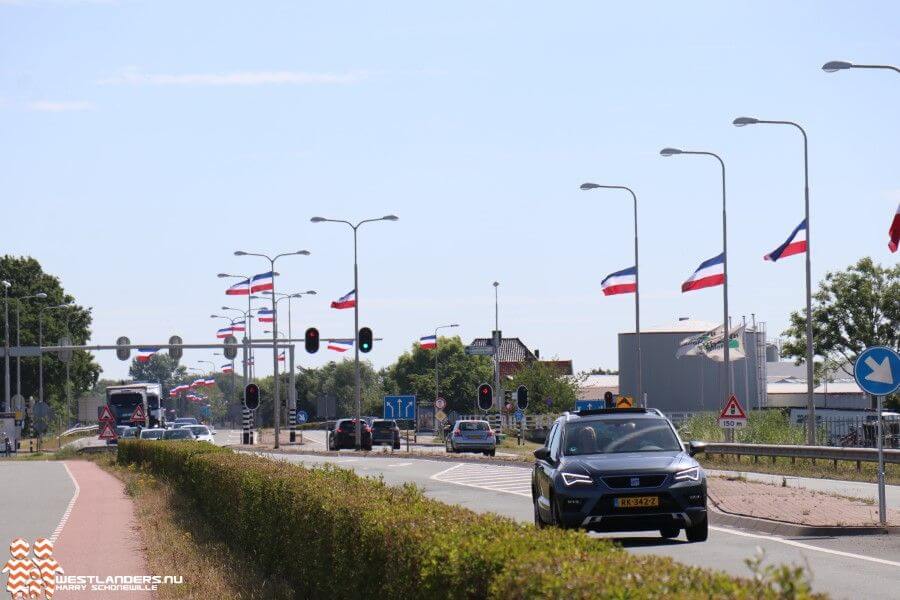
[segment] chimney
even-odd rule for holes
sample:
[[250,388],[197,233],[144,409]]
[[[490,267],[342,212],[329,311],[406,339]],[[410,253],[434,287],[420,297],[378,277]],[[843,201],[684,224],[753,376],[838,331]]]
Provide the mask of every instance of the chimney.
[[538,359],[540,359],[540,353],[539,349],[535,349],[534,352],[535,357]]

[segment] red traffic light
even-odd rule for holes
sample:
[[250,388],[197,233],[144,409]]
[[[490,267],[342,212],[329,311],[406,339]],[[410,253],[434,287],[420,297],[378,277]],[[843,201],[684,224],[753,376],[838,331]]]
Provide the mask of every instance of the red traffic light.
[[259,396],[260,392],[258,384],[250,383],[245,386],[244,395],[244,403],[247,409],[252,410],[256,410],[259,406]]
[[491,385],[486,383],[479,386],[479,392],[478,405],[481,410],[490,410],[493,406],[493,389]]
[[306,330],[305,335],[305,348],[308,353],[314,353],[318,351],[320,342],[319,337],[319,332],[315,327],[311,327]]

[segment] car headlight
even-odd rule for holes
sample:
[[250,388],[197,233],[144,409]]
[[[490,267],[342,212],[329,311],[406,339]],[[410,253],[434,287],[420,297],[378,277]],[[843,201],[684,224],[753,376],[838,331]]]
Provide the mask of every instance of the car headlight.
[[571,486],[579,484],[589,484],[593,483],[593,479],[589,476],[581,474],[575,473],[562,472],[561,474],[563,481],[566,486]]
[[674,478],[676,482],[681,481],[698,481],[700,478],[702,472],[700,467],[694,467],[682,471],[676,472]]

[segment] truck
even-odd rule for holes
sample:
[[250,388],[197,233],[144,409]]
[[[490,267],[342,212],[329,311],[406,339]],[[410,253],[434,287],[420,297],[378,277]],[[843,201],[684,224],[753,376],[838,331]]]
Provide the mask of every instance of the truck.
[[[151,428],[159,427],[163,429],[166,425],[166,409],[161,405],[162,387],[159,383],[148,383],[136,382],[131,384],[110,386],[106,388],[107,404],[111,410],[114,417],[116,425],[133,425],[131,418],[138,405],[142,405],[147,416],[146,424]],[[133,423],[143,427],[146,423]]]

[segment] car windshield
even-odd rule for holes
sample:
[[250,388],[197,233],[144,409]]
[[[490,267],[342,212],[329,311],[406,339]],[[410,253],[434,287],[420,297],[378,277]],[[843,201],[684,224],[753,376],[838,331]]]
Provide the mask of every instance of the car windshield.
[[459,423],[459,429],[462,431],[486,431],[489,429],[489,425],[487,422],[479,421],[465,421]]
[[396,425],[391,421],[373,421],[373,429],[380,430],[392,429]]
[[145,430],[141,432],[140,437],[142,439],[158,439],[162,437],[164,432],[161,430]]
[[209,435],[210,433],[206,426],[202,426],[196,425],[198,426],[189,426],[188,428],[196,435]]
[[175,429],[164,432],[164,439],[192,439],[193,435],[189,429],[180,428],[182,429]]
[[677,438],[668,423],[661,419],[604,419],[585,422],[575,422],[566,424],[564,453],[569,456],[576,455],[614,453],[667,451],[680,451],[681,447]]

